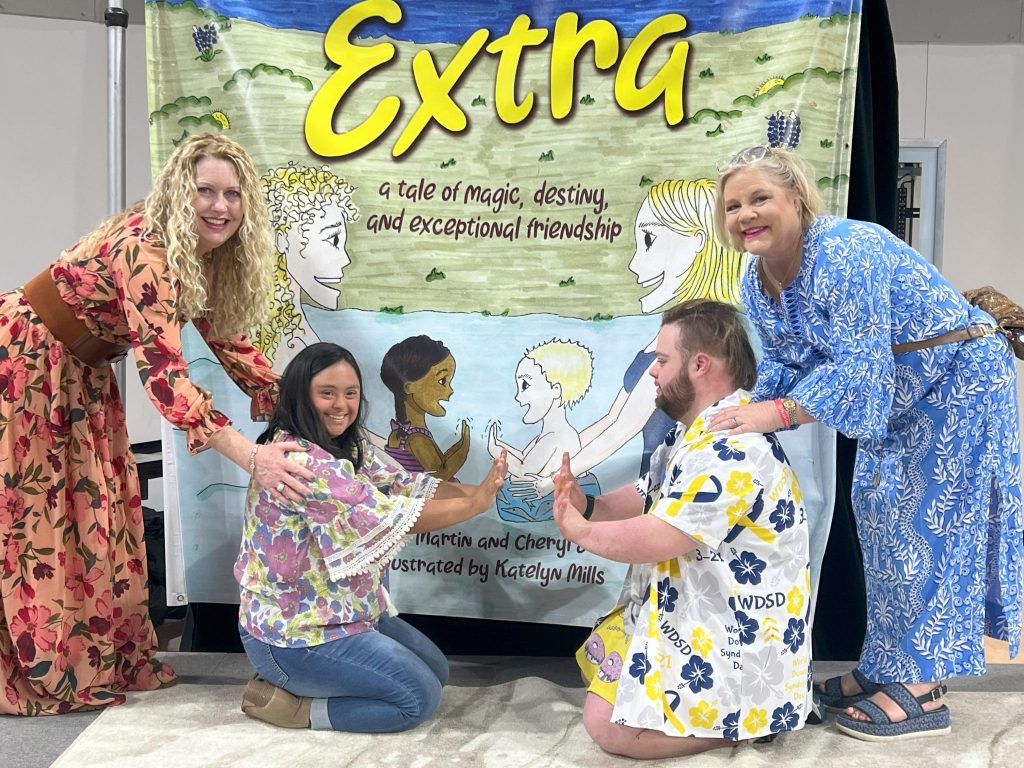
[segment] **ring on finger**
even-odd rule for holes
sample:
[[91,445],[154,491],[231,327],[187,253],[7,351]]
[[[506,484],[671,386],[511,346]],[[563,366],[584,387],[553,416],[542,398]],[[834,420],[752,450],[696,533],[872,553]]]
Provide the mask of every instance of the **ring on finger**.
[[275,486],[275,490],[279,493],[283,491],[285,487],[285,483],[282,481]]

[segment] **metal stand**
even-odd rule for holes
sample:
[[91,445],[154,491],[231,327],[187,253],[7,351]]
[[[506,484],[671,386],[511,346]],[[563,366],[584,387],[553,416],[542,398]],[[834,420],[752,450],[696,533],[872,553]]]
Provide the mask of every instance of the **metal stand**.
[[[108,83],[108,211],[111,215],[126,206],[125,198],[125,89],[124,85],[125,71],[124,44],[125,34],[128,23],[128,13],[120,7],[108,6],[104,16],[108,34],[108,55],[107,59]],[[123,358],[115,364],[115,380],[122,399],[125,395],[125,363]]]

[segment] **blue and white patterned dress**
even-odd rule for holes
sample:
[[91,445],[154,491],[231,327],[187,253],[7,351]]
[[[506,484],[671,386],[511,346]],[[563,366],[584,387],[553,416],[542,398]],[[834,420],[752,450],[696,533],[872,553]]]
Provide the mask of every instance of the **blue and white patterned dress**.
[[805,231],[802,263],[797,277],[782,293],[781,306],[765,294],[754,259],[742,282],[742,298],[765,351],[753,395],[758,401],[789,395],[816,419],[859,441],[852,491],[852,502],[863,552],[868,602],[867,631],[858,668],[871,680],[913,682],[985,673],[983,634],[1008,641],[1015,654],[1021,637],[1021,471],[1014,361],[1003,338],[992,336],[893,355],[891,345],[924,339],[972,324],[994,325],[991,317],[970,305],[942,275],[910,247],[878,225],[824,215]]

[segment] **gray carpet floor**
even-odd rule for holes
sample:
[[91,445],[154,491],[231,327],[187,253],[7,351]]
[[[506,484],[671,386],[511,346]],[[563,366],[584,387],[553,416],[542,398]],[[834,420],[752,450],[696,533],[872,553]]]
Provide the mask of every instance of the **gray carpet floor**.
[[[90,712],[56,717],[32,718],[0,717],[0,766],[17,766],[21,768],[47,768],[100,713]],[[458,686],[479,686],[494,685],[530,676],[543,678],[564,687],[582,687],[574,660],[569,658],[453,656],[451,683]],[[176,668],[181,684],[238,685],[251,677],[251,668],[244,654],[165,653],[161,656]],[[998,692],[1024,692],[1024,665],[991,665],[987,677],[954,680],[948,685],[952,691]],[[849,663],[821,662],[816,667],[816,676],[821,677],[844,671],[850,667]]]

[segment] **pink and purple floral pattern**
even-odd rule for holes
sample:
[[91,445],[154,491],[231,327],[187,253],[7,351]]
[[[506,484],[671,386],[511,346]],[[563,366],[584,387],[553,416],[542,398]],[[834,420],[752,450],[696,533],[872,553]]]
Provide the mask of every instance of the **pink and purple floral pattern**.
[[[262,642],[281,647],[307,647],[376,628],[379,616],[391,608],[383,578],[386,566],[404,542],[405,534],[416,523],[425,501],[432,497],[438,483],[437,478],[390,467],[381,461],[365,443],[366,465],[357,471],[349,460],[335,458],[319,446],[307,444],[310,451],[288,454],[291,460],[315,472],[310,498],[285,507],[251,484],[247,496],[242,543],[234,570],[241,591],[240,622],[243,629]],[[278,433],[275,443],[294,439],[286,433]]]

